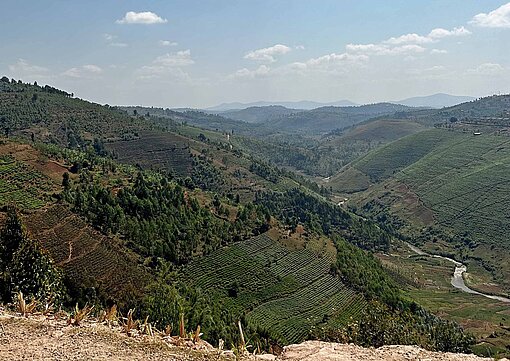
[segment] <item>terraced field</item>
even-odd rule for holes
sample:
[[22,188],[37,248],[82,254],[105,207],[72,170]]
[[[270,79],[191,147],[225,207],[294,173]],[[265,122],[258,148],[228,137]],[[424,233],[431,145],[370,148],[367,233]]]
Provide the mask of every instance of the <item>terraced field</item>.
[[358,317],[366,305],[364,298],[345,286],[339,279],[330,275],[329,271],[334,255],[313,251],[314,245],[307,245],[302,249],[291,249],[263,234],[249,240],[226,247],[194,261],[184,269],[185,279],[197,286],[210,292],[217,292],[227,296],[234,307],[246,313],[246,318],[251,325],[261,327],[268,330],[284,344],[302,341],[314,327],[327,324],[339,326],[346,324],[350,319]]
[[[352,195],[352,202],[374,214],[382,210],[405,220],[412,233],[421,234],[423,226],[433,226],[443,231],[443,236],[428,245],[431,252],[448,252],[459,257],[472,257],[472,261],[493,275],[493,281],[506,289],[510,289],[510,260],[507,255],[510,244],[507,237],[510,230],[510,195],[508,191],[510,184],[510,137],[498,133],[475,135],[470,132],[462,132],[443,129],[431,129],[393,142],[352,163],[351,168],[337,175],[336,179],[345,181],[334,183],[346,185],[349,181],[353,183],[370,180],[368,190]],[[442,242],[446,236],[456,239],[457,244]]]
[[89,226],[85,221],[70,211],[66,205],[56,204],[25,217],[25,222],[27,229],[34,239],[38,239],[54,260],[77,285],[82,285],[89,288],[94,287],[105,296],[114,298],[119,295],[136,295],[150,279],[146,273],[138,267],[136,257],[121,249],[114,240],[102,235]]
[[508,233],[510,229],[510,196],[508,189],[510,182],[510,138],[505,136],[475,136],[456,133],[456,137],[405,169],[397,175],[397,179],[406,183],[435,214],[439,223],[444,226],[452,228],[458,232],[467,232],[475,239],[482,242],[498,244],[506,243]]
[[506,136],[486,135],[475,136],[470,133],[465,133],[434,129],[417,134],[400,140],[371,153],[353,164],[353,168],[367,176],[374,182],[392,178],[401,184],[405,184],[434,215],[438,224],[449,228],[460,234],[465,232],[477,242],[493,244],[506,244],[507,235],[510,230],[510,195],[507,190],[510,183],[510,138]]
[[25,164],[15,160],[11,155],[2,155],[0,158],[0,207],[9,204],[14,204],[23,209],[33,210],[42,207],[45,203],[46,193],[52,189],[51,183],[43,175],[29,167]]
[[114,154],[119,162],[140,166],[145,169],[162,169],[181,176],[185,176],[189,175],[192,164],[192,158],[189,145],[189,141],[185,138],[171,133],[157,132],[142,132],[139,139],[112,142],[106,144],[107,149]]

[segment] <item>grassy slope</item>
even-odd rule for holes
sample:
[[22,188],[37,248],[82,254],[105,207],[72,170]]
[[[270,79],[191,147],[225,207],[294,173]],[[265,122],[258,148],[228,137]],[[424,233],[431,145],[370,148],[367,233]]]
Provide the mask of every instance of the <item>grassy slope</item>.
[[[128,301],[127,295],[133,296],[139,295],[141,290],[150,278],[144,270],[138,267],[138,257],[123,247],[119,240],[105,236],[95,230],[84,220],[72,213],[67,206],[59,203],[48,195],[61,191],[62,174],[67,170],[64,166],[49,160],[35,149],[30,146],[4,140],[0,148],[0,177],[9,188],[9,192],[3,192],[0,198],[0,208],[13,203],[25,212],[24,219],[27,230],[33,238],[39,240],[52,257],[57,265],[61,267],[73,283],[87,288],[94,287],[104,296],[122,302]],[[5,170],[7,166],[15,169],[6,176]]]
[[268,330],[274,337],[284,344],[303,341],[313,328],[325,324],[340,326],[359,316],[366,304],[363,297],[347,287],[337,278],[329,274],[330,264],[334,262],[336,251],[330,240],[313,237],[301,236],[297,234],[285,235],[274,229],[269,232],[251,239],[214,252],[207,256],[195,260],[184,269],[185,278],[194,285],[227,299],[231,307],[246,313],[247,319],[251,326]]
[[84,138],[96,137],[107,138],[117,138],[143,130],[152,128],[152,126],[142,118],[127,117],[123,112],[109,107],[58,94],[43,91],[40,87],[24,84],[6,85],[4,82],[0,88],[0,117],[2,121],[0,128],[5,131],[8,127],[10,133],[28,136],[33,133],[37,141],[53,141],[68,146],[68,137],[70,133],[78,134]]
[[[368,191],[354,197],[366,202],[375,199],[387,204],[395,214],[413,221],[408,213],[399,210],[421,207],[422,215],[428,212],[433,213],[433,223],[452,234],[464,236],[469,243],[462,246],[464,254],[468,256],[480,257],[490,265],[497,265],[496,280],[508,288],[510,261],[501,250],[510,248],[507,238],[510,227],[510,218],[507,210],[510,206],[510,198],[507,191],[510,180],[510,139],[504,136],[488,135],[474,136],[469,133],[456,132],[434,129],[404,138],[373,152],[353,163],[352,167],[357,173],[357,177],[351,177],[352,170],[341,173],[332,180],[332,184],[350,181],[356,185],[361,174],[373,184]],[[448,251],[459,253],[459,249]]]

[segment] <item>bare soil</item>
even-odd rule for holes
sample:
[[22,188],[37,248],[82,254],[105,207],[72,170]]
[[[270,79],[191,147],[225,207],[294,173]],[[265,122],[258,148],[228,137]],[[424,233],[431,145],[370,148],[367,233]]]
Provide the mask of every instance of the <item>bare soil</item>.
[[[84,322],[79,326],[67,325],[65,318],[47,317],[42,315],[25,317],[0,310],[0,360],[110,360],[114,361],[127,360],[146,360],[150,361],[161,360],[235,360],[234,352],[214,349],[206,343],[189,345],[185,348],[172,345],[168,338],[161,335],[149,336],[145,335],[129,336],[121,331],[121,327],[112,327],[93,321]],[[356,346],[315,341],[308,341],[297,345],[286,346],[281,356],[265,355],[245,355],[240,359],[258,361],[266,360],[283,361],[303,361],[307,360],[322,361],[358,360],[369,361],[381,360],[390,361],[404,360],[451,361],[474,361],[491,360],[471,355],[430,352],[414,346],[386,346],[376,349]]]

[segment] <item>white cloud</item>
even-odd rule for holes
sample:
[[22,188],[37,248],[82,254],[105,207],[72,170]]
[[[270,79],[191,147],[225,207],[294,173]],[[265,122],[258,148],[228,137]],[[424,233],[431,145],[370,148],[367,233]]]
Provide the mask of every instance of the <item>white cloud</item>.
[[128,11],[122,19],[116,21],[117,24],[143,24],[147,25],[154,24],[167,23],[167,20],[162,18],[156,14],[152,12],[142,12],[136,13],[138,12]]
[[191,52],[188,48],[187,50],[179,51],[175,53],[169,53],[159,56],[149,65],[143,66],[138,71],[138,78],[143,79],[149,79],[161,76],[170,76],[175,79],[184,80],[189,79],[189,75],[180,68],[191,65],[195,63],[191,56]]
[[470,31],[463,26],[459,27],[455,27],[453,30],[449,30],[441,28],[436,28],[431,31],[428,36],[429,39],[435,40],[447,37],[454,37],[470,35],[472,31]]
[[398,46],[392,46],[385,44],[347,44],[346,47],[347,52],[360,53],[370,54],[375,55],[394,55],[414,53],[423,53],[426,49],[419,45],[413,44],[409,44]]
[[422,36],[415,33],[410,33],[412,34],[408,34],[402,35],[398,37],[392,37],[382,43],[397,45],[413,43],[416,44],[420,44],[429,43],[433,41],[433,40],[426,36]]
[[285,45],[277,44],[271,47],[259,49],[252,51],[248,52],[244,57],[246,59],[259,61],[269,63],[275,62],[277,60],[273,57],[277,55],[282,55],[287,53],[291,51],[291,48]]
[[161,46],[177,46],[178,44],[177,42],[173,42],[166,40],[161,40],[157,43]]
[[230,75],[229,74],[229,78],[245,78],[252,79],[257,77],[266,76],[270,73],[271,69],[271,68],[265,65],[260,65],[257,69],[253,70],[250,70],[246,68],[243,68],[238,70],[234,73]]
[[78,67],[74,67],[69,69],[65,71],[65,72],[61,74],[68,77],[77,78],[94,78],[100,75],[103,71],[99,66],[91,64],[87,64],[89,65],[85,65]]
[[122,42],[114,41],[119,37],[116,35],[106,33],[104,34],[103,35],[104,40],[105,39],[109,46],[116,47],[126,47],[129,45],[127,44]]
[[492,11],[488,13],[481,13],[474,16],[470,23],[474,25],[482,27],[495,28],[510,28],[510,3],[507,3]]
[[304,62],[295,62],[276,69],[273,71],[276,73],[285,75],[286,74],[297,74],[301,75],[321,73],[326,73],[330,75],[340,75],[345,74],[357,68],[364,67],[370,58],[364,54],[355,54],[343,53],[339,54],[335,53],[325,55],[316,58],[312,58]]
[[309,59],[306,63],[307,66],[317,67],[318,66],[328,66],[333,64],[346,63],[353,63],[357,64],[366,62],[369,58],[365,55],[356,55],[345,53],[338,54],[334,53],[326,55],[316,58]]
[[[406,34],[396,37],[392,37],[379,43],[365,44],[346,44],[346,50],[347,52],[372,55],[406,55],[406,59],[410,59],[414,60],[414,58],[411,54],[423,53],[426,49],[424,45],[437,42],[441,39],[448,37],[453,37],[464,36],[472,33],[464,27],[456,27],[451,30],[440,28],[436,28],[432,30],[426,36],[413,33]],[[445,53],[446,51],[436,49],[431,51],[432,54]]]
[[194,60],[191,57],[191,52],[188,48],[187,50],[179,51],[176,53],[171,53],[173,54],[168,53],[157,57],[153,62],[154,65],[168,67],[172,67],[185,66],[189,65],[194,64]]
[[433,49],[429,52],[432,54],[444,54],[448,53],[448,51],[443,49]]
[[414,33],[407,34],[396,37],[392,37],[382,42],[384,44],[400,45],[403,44],[426,44],[436,42],[440,39],[448,37],[455,37],[469,35],[472,33],[469,30],[462,26],[460,27],[456,27],[451,30],[440,28],[436,28],[430,31],[428,35],[425,36]]
[[296,45],[294,48],[297,50],[304,50],[305,48],[305,46],[303,45]]
[[21,58],[19,58],[16,63],[8,66],[9,70],[14,74],[18,76],[23,75],[33,75],[47,73],[48,69],[47,68],[31,64],[26,60]]
[[106,34],[103,34],[104,39],[107,41],[112,41],[116,39],[118,37],[115,35],[111,35],[113,34],[104,33]]
[[478,75],[496,75],[501,74],[505,70],[500,64],[494,63],[484,63],[474,68],[468,69],[467,73],[471,74]]

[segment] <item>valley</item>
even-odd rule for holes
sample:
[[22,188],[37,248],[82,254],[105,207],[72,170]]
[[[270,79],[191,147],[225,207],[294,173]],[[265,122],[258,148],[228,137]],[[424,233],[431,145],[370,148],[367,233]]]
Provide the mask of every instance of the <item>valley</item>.
[[[433,127],[409,114],[423,114],[424,110],[395,108],[389,105],[313,110],[338,124],[338,130],[324,130],[322,134],[309,134],[306,127],[277,125],[288,132],[250,134],[253,121],[189,111],[182,112],[139,108],[104,108],[26,84],[14,84],[5,95],[21,91],[26,95],[17,100],[34,99],[29,92],[41,95],[29,106],[46,115],[35,133],[28,114],[23,121],[3,123],[10,130],[0,146],[4,185],[2,204],[7,215],[13,201],[22,211],[27,233],[36,239],[63,271],[69,298],[82,302],[116,303],[121,309],[136,308],[140,315],[148,315],[157,326],[178,329],[180,316],[190,325],[202,325],[207,340],[235,342],[235,319],[241,318],[246,334],[263,350],[313,338],[340,340],[376,345],[376,339],[354,338],[364,333],[363,321],[378,311],[395,318],[396,327],[443,328],[432,335],[414,331],[407,336],[395,334],[391,329],[380,331],[400,342],[438,344],[443,333],[462,334],[451,321],[455,321],[477,337],[473,347],[480,354],[507,352],[503,346],[508,338],[505,304],[476,294],[455,291],[450,282],[456,267],[450,262],[415,254],[401,242],[409,242],[427,252],[460,260],[469,270],[455,280],[479,292],[507,296],[505,244],[497,241],[506,235],[506,214],[497,211],[505,201],[509,139],[498,132],[476,136],[459,128]],[[65,97],[66,112],[74,118],[67,128],[61,126],[57,97]],[[274,109],[250,109],[246,116],[273,117]],[[89,120],[108,114],[107,126],[99,122],[91,128]],[[472,305],[483,302],[486,312],[471,315]],[[459,350],[470,340],[467,334],[458,338]],[[277,115],[297,119],[306,115],[293,112]],[[342,120],[349,112],[360,113],[359,117],[350,115],[348,127]],[[17,107],[2,110],[9,119]],[[216,125],[200,128],[210,120]],[[234,123],[241,132],[227,128]],[[485,221],[481,232],[479,220]],[[448,108],[436,111],[447,114]]]

